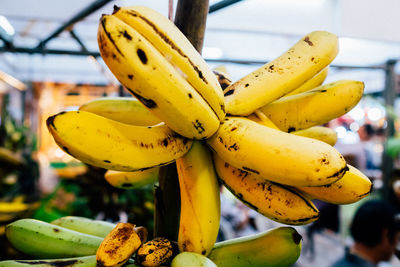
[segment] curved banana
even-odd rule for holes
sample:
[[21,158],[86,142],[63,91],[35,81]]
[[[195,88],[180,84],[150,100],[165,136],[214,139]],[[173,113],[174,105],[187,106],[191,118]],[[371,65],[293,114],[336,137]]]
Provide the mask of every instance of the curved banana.
[[338,39],[336,35],[325,31],[315,31],[306,35],[286,52],[274,60],[268,63],[237,81],[228,87],[225,92],[226,113],[233,115],[248,115],[254,111],[274,101],[300,86],[305,82],[314,76],[331,63],[338,53]]
[[165,238],[161,237],[157,237],[152,240],[143,243],[141,247],[137,250],[135,258],[135,263],[137,263],[141,266],[150,267],[155,267],[169,264],[177,253],[178,251],[177,247],[169,240]]
[[321,141],[294,135],[270,128],[245,118],[235,117],[227,117],[220,127],[216,134],[206,141],[218,155],[222,159],[235,167],[265,178],[277,183],[295,186],[314,186],[330,184],[341,178],[348,168],[344,158],[335,148]]
[[119,267],[126,263],[130,258],[136,251],[140,246],[142,242],[138,234],[136,233],[134,224],[128,223],[118,223],[115,227],[104,239],[98,249],[96,253],[96,258],[97,266],[108,267]]
[[197,253],[189,252],[183,252],[178,254],[178,255],[174,257],[171,263],[171,267],[218,267],[210,259],[203,255]]
[[320,126],[312,126],[314,127],[307,128],[302,130],[291,132],[291,134],[299,135],[300,136],[307,137],[319,140],[324,142],[332,146],[336,145],[337,139],[337,135],[336,131],[328,127]]
[[89,112],[81,111],[69,111],[59,113],[48,118],[46,122],[47,126],[55,141],[64,151],[76,158],[88,164],[102,168],[120,171],[134,171],[147,168],[169,164],[187,152],[190,148],[192,141],[177,134],[165,125],[151,126],[137,126],[125,124],[108,119]]
[[223,96],[222,91],[215,76],[201,57],[186,38],[179,31],[173,23],[159,14],[145,7],[131,7],[127,8],[117,8],[113,15],[102,15],[98,31],[98,42],[102,57],[109,68],[122,84],[163,122],[176,132],[188,138],[204,139],[212,135],[218,129],[219,123],[225,116]]
[[95,236],[104,238],[113,230],[116,225],[113,223],[108,222],[99,220],[95,220],[83,217],[77,216],[65,216],[52,221],[51,224],[57,225],[68,229]]
[[263,178],[257,177],[245,171],[240,170],[231,166],[222,160],[217,156],[214,157],[215,167],[219,177],[228,190],[249,207],[262,214],[272,220],[282,223],[292,225],[302,225],[310,223],[318,219],[319,215],[319,211],[310,200],[297,191],[279,184],[273,183]]
[[285,95],[286,96],[293,95],[305,92],[313,89],[321,85],[325,80],[328,74],[329,66],[320,71],[320,72],[296,89]]
[[364,83],[359,81],[349,80],[342,80],[327,84],[309,91],[295,95],[284,97],[259,109],[280,129],[286,132],[292,132],[308,128],[313,126],[322,125],[335,118],[342,116],[353,108],[360,100],[363,94],[364,88]]
[[216,173],[213,165],[212,156],[206,145],[199,141],[194,141],[191,150],[176,161],[179,183],[181,200],[179,228],[178,233],[178,245],[181,252],[185,251],[194,252],[204,255],[208,255],[216,241],[219,229],[220,211],[220,192]]
[[255,112],[247,116],[246,118],[251,120],[260,124],[276,130],[279,130],[279,128],[260,110],[256,110]]
[[301,236],[293,227],[278,227],[259,234],[233,239],[216,243],[213,249],[208,257],[219,267],[242,267],[246,266],[259,267],[278,267],[291,266],[296,262],[300,255],[301,249]]
[[158,118],[151,112],[139,101],[135,98],[131,97],[101,97],[90,101],[80,106],[78,110],[84,111],[91,112],[104,117],[120,122],[133,125],[142,126],[149,126],[156,125],[162,121]]
[[345,204],[349,204],[354,203],[367,196],[368,196],[372,189],[372,184],[368,177],[364,175],[361,171],[350,165],[348,165],[349,169],[341,179],[334,183],[329,185],[318,187],[297,187],[297,189],[304,193],[308,196],[312,198],[321,200],[327,202],[340,205]]
[[33,219],[20,219],[6,226],[6,236],[9,242],[18,250],[26,254],[39,258],[54,258],[73,257],[94,255],[96,252],[103,239],[95,236],[85,234],[62,227],[48,223]]
[[0,261],[0,267],[26,267],[30,266],[41,267],[54,267],[58,266],[73,267],[96,267],[96,258],[95,254],[90,256],[75,257],[69,258],[51,259],[29,260],[10,260]]
[[129,172],[123,172],[108,170],[104,176],[107,182],[111,185],[117,188],[124,189],[128,189],[139,188],[147,185],[156,183],[158,180],[159,171],[159,167],[152,168],[141,170]]

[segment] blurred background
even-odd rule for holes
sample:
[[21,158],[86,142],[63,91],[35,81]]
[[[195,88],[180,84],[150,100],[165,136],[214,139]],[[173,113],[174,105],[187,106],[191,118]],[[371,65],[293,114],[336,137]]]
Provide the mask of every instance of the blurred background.
[[[66,215],[78,215],[114,221],[133,219],[140,224],[152,228],[153,200],[152,187],[130,190],[122,190],[111,187],[103,178],[104,170],[88,166],[72,158],[56,146],[44,123],[47,117],[63,110],[74,109],[92,99],[103,96],[123,96],[128,94],[107,68],[99,55],[96,36],[99,18],[104,13],[112,13],[114,6],[145,5],[167,16],[169,4],[176,6],[178,0],[76,0],[62,1],[40,0],[1,0],[0,12],[0,202],[0,234],[4,233],[4,225],[17,218],[32,217],[47,221]],[[400,208],[400,171],[400,140],[398,136],[400,129],[400,104],[399,100],[400,82],[400,2],[396,0],[279,0],[211,0],[202,55],[212,68],[223,70],[235,81],[283,53],[302,36],[314,30],[326,30],[339,35],[340,52],[330,67],[325,83],[341,79],[351,79],[365,81],[365,93],[359,104],[344,116],[330,122],[328,126],[337,131],[338,141],[335,147],[345,156],[347,161],[361,170],[373,181],[374,190],[369,198],[385,198]],[[349,240],[347,229],[355,210],[360,203],[332,208],[328,213],[338,220],[337,227],[321,226],[317,232],[315,248],[306,245],[297,266],[325,266],[318,260],[336,258],[342,254],[343,247]],[[241,206],[228,192],[222,191],[228,205],[236,207],[239,224],[225,231],[226,238],[243,235],[270,227],[275,224]],[[10,248],[0,248],[0,256],[4,258],[14,255]],[[307,227],[299,227],[299,231],[307,232]],[[391,265],[400,264],[395,258]],[[7,208],[1,210],[3,201]]]

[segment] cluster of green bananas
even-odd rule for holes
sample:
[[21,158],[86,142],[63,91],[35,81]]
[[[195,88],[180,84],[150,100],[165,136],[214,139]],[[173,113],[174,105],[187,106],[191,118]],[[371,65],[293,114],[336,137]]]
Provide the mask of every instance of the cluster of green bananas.
[[[55,141],[65,152],[88,164],[107,169],[105,178],[111,185],[121,188],[132,188],[157,182],[160,167],[176,162],[181,198],[179,229],[177,244],[180,253],[172,261],[172,266],[194,265],[198,262],[208,262],[197,266],[290,266],[299,258],[301,244],[299,234],[291,227],[281,227],[256,236],[216,243],[220,216],[219,180],[239,199],[251,208],[275,221],[290,225],[303,225],[318,220],[319,213],[311,199],[317,199],[338,204],[354,203],[371,192],[371,183],[367,177],[354,167],[348,165],[343,157],[333,146],[336,141],[336,132],[321,125],[346,113],[358,103],[363,94],[364,84],[358,81],[344,80],[322,85],[327,74],[329,65],[338,53],[338,38],[325,30],[308,33],[282,55],[234,83],[221,73],[213,73],[197,51],[171,21],[153,10],[142,6],[115,8],[113,14],[101,16],[98,32],[98,42],[102,57],[109,68],[122,84],[135,98],[101,98],[81,106],[78,111],[62,112],[48,118],[47,126]],[[151,249],[145,250],[143,259],[158,259],[162,253],[147,255],[158,247],[150,243]],[[102,242],[97,239],[89,242],[92,250]],[[36,240],[46,240],[56,232],[50,229],[46,238]],[[144,266],[158,266],[164,263],[159,263]]]

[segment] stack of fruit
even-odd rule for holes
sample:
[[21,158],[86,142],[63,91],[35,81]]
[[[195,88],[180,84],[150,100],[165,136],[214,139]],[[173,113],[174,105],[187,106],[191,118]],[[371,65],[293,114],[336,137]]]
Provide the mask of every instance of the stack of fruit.
[[[216,243],[219,226],[220,208],[218,179],[239,199],[253,209],[274,221],[290,225],[303,225],[318,220],[319,212],[310,200],[317,199],[337,204],[353,203],[368,195],[371,189],[371,181],[355,168],[347,164],[344,158],[333,146],[336,141],[336,132],[321,125],[348,112],[362,98],[364,83],[345,79],[321,86],[329,65],[338,53],[338,41],[336,36],[328,32],[318,31],[307,34],[282,55],[234,83],[220,73],[213,73],[184,35],[166,18],[149,8],[137,7],[115,8],[113,15],[103,15],[100,21],[98,39],[101,55],[112,72],[135,98],[104,98],[82,105],[79,111],[62,112],[47,119],[47,125],[56,142],[65,152],[86,163],[109,170],[105,177],[111,185],[122,188],[130,188],[156,182],[160,166],[176,162],[181,199],[178,239],[172,242],[160,236],[148,241],[129,224],[117,224],[103,239],[90,235],[80,236],[78,229],[73,231],[36,221],[17,221],[7,227],[7,236],[17,249],[34,256],[47,257],[97,255],[89,257],[90,264],[84,266],[112,266],[123,266],[134,255],[135,263],[144,266],[170,265],[175,266],[290,266],[300,257],[301,237],[293,227],[281,227],[253,236]],[[59,254],[47,253],[55,250],[64,252]],[[51,242],[66,242],[59,245]]]

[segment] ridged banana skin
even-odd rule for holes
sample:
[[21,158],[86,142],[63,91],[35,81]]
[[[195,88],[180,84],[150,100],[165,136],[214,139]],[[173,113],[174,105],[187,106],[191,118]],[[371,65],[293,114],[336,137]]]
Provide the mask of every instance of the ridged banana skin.
[[148,40],[131,27],[113,15],[102,15],[98,31],[98,40],[101,56],[111,71],[122,84],[151,111],[174,131],[188,138],[204,139],[213,134],[218,128],[220,121],[216,114],[204,99],[181,74],[181,70],[177,70]]
[[323,142],[309,138],[294,135],[270,128],[245,118],[237,117],[227,117],[220,127],[216,134],[206,141],[221,159],[233,166],[240,169],[281,184],[296,186],[316,186],[330,184],[340,179],[348,169],[344,157],[333,147]]
[[302,85],[296,89],[285,95],[286,96],[293,95],[305,92],[313,89],[321,85],[325,80],[328,74],[329,68],[329,66],[325,68],[313,77],[307,81]]
[[108,222],[99,220],[95,220],[83,217],[77,216],[65,216],[52,221],[51,224],[57,225],[68,229],[80,232],[86,234],[92,235],[103,238],[107,236],[114,228],[116,225],[113,223]]
[[169,164],[186,153],[190,148],[192,141],[177,134],[164,124],[151,127],[149,126],[137,126],[125,124],[105,118],[89,112],[81,111],[70,111],[57,114],[48,118],[46,122],[47,126],[55,141],[64,151],[76,158],[88,164],[99,167],[119,171],[134,171]]
[[59,266],[72,267],[96,267],[96,255],[91,256],[75,257],[69,258],[51,259],[29,260],[10,260],[0,261],[0,267],[26,267],[30,266],[41,267],[55,267]]
[[158,181],[159,173],[159,167],[152,168],[141,170],[130,172],[122,172],[109,170],[104,174],[105,179],[108,183],[114,187],[122,189],[130,189],[139,188],[148,185],[156,183]]
[[332,184],[320,187],[297,187],[297,189],[306,194],[310,197],[316,199],[335,204],[341,205],[354,203],[369,195],[372,189],[372,184],[368,177],[364,175],[361,171],[350,165],[349,165],[349,170],[341,179],[336,182]]
[[91,112],[98,115],[123,123],[140,126],[150,126],[155,125],[161,123],[161,120],[157,117],[151,112],[139,101],[135,98],[131,97],[101,97],[90,101],[80,106],[78,110],[84,111]]
[[291,266],[296,262],[300,255],[301,249],[301,236],[293,227],[278,227],[259,234],[233,239],[216,243],[213,249],[208,257],[219,267],[280,267]]
[[211,69],[201,56],[182,32],[167,18],[154,10],[144,6],[119,7],[113,14],[139,32],[143,36],[167,58],[177,68],[184,73],[187,80],[206,101],[214,111],[221,122],[225,116],[225,110],[224,97],[219,84]]
[[171,267],[218,267],[208,258],[200,254],[191,252],[182,252],[175,256],[171,263]]
[[33,219],[22,219],[6,225],[6,236],[9,242],[18,250],[24,253],[35,257],[36,258],[55,258],[74,257],[94,255],[96,252],[103,239],[103,238],[85,234],[45,222]]
[[183,157],[179,158],[176,162],[179,181],[181,199],[180,218],[178,234],[178,245],[181,252],[185,251],[194,252],[204,255],[208,255],[212,248],[217,238],[219,228],[220,214],[220,194],[217,176],[213,164],[212,156],[206,144],[200,141],[194,141],[191,149]]
[[318,219],[319,212],[312,202],[299,192],[289,187],[285,187],[281,185],[253,175],[249,173],[233,167],[216,156],[214,158],[216,170],[222,182],[228,190],[249,207],[262,214],[270,219],[280,223],[291,225],[302,225],[310,223]]
[[319,140],[324,142],[332,146],[336,145],[337,139],[337,135],[336,131],[328,127],[320,126],[314,126],[309,128],[293,132],[290,133],[293,134],[301,136],[306,137],[307,137]]
[[364,89],[364,83],[359,81],[349,80],[341,80],[321,86],[309,91],[300,94],[284,97],[260,109],[280,130],[287,132],[292,132],[324,124],[335,118],[339,117],[345,114],[349,111],[359,102],[362,97]]
[[316,31],[308,34],[301,38],[298,42],[282,55],[232,84],[226,90],[225,94],[226,113],[232,115],[248,115],[254,111],[276,100],[300,86],[330,64],[336,56],[338,52],[338,39],[336,35],[325,31]]

